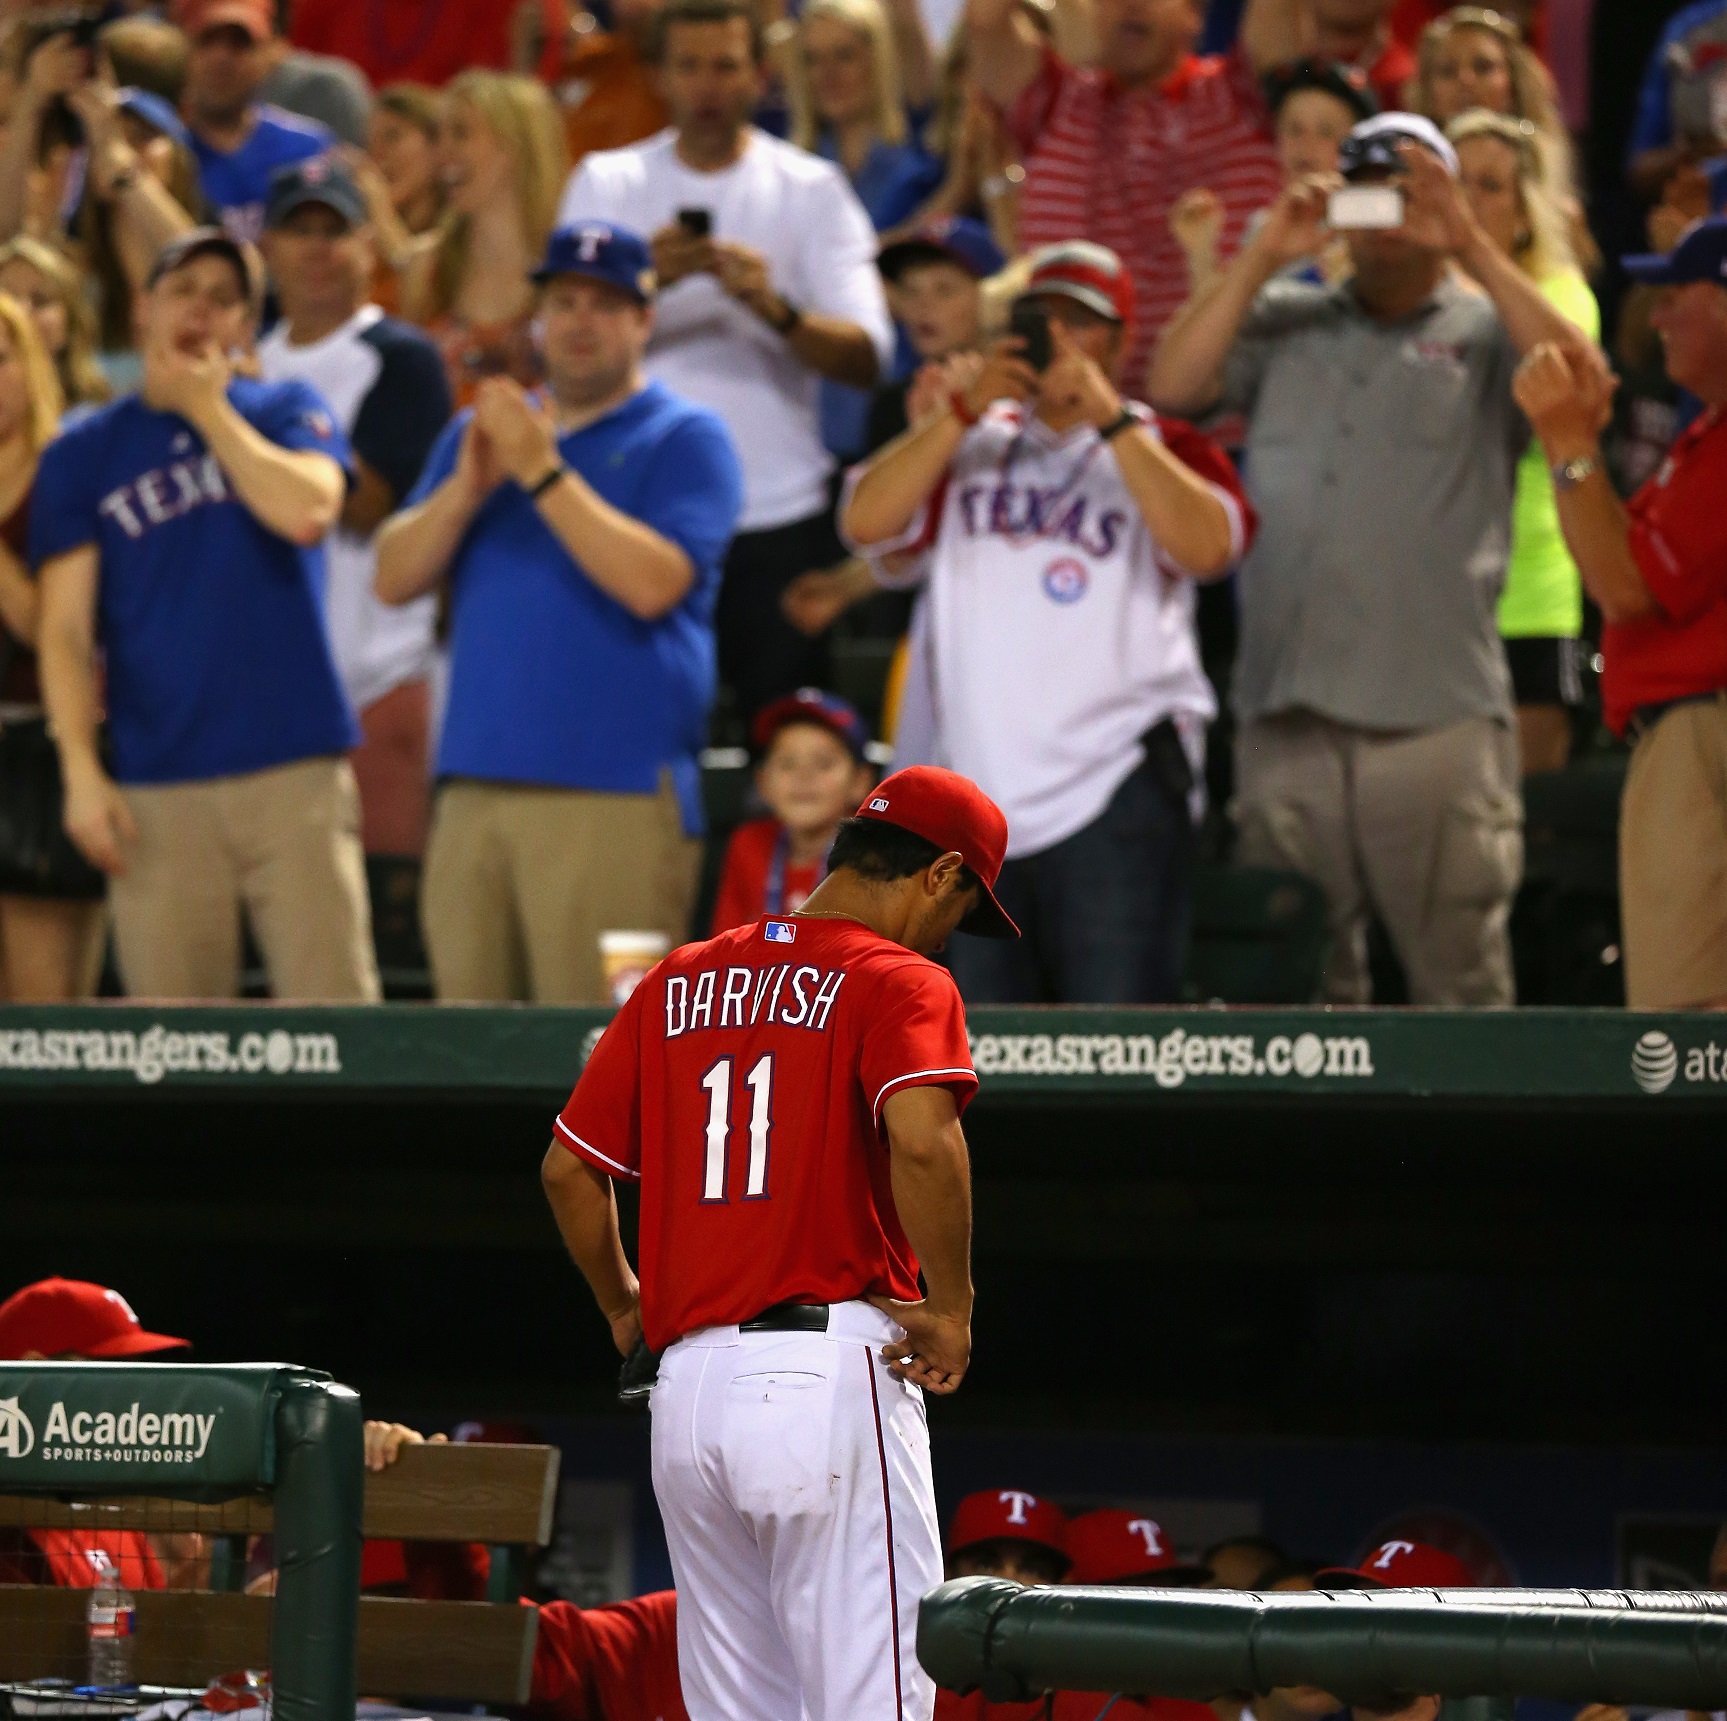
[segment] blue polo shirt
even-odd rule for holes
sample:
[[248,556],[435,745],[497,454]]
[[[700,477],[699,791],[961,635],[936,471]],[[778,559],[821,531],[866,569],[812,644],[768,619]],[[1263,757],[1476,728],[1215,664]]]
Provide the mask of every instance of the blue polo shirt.
[[[349,749],[359,736],[337,678],[323,620],[323,547],[301,548],[269,531],[246,509],[197,431],[184,419],[126,395],[65,429],[43,452],[32,497],[28,554],[32,565],[89,544],[99,551],[98,638],[104,657],[109,728],[117,781],[134,784],[183,782],[250,772]],[[349,448],[318,393],[299,381],[269,383],[237,378],[227,392],[234,408],[269,440],[285,448],[323,452],[348,467]]]
[[[719,417],[682,399],[655,382],[594,423],[559,438],[560,456],[606,501],[678,545],[694,564],[694,584],[677,606],[654,621],[641,620],[590,580],[555,537],[521,487],[507,480],[483,504],[459,546],[451,568],[451,666],[448,705],[437,763],[439,775],[610,792],[651,793],[670,768],[689,831],[701,830],[698,764],[716,677],[713,621],[722,563],[742,506],[742,476],[730,438]],[[470,413],[462,412],[447,428],[428,459],[409,503],[420,502],[452,474]]]
[[278,169],[321,155],[334,148],[339,140],[319,122],[267,104],[257,105],[253,128],[237,149],[226,153],[215,149],[193,133],[192,140],[202,194],[225,230],[237,240],[256,242],[260,237],[271,178]]

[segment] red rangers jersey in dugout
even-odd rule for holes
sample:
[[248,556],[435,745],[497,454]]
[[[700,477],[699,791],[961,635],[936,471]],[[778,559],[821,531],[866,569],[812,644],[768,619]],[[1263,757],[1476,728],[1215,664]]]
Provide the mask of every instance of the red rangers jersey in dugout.
[[886,1098],[907,1085],[946,1085],[963,1107],[976,1089],[960,995],[946,970],[851,920],[793,916],[763,920],[674,952],[645,978],[602,1036],[557,1124],[558,1140],[602,1173],[641,1184],[639,1264],[644,1335],[655,1350],[700,1327],[739,1323],[782,1301],[835,1302],[875,1295],[917,1299],[919,1266],[895,1211],[881,1113]]

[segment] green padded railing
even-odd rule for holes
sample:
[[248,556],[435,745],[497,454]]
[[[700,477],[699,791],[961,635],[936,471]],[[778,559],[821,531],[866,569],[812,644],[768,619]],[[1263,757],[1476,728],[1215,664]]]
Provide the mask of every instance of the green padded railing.
[[268,1488],[273,1495],[275,1555],[278,1575],[271,1620],[271,1678],[275,1721],[353,1721],[357,1683],[356,1650],[364,1468],[362,1411],[358,1395],[319,1372],[278,1364],[228,1365],[0,1362],[0,1494],[141,1495],[215,1502]]
[[939,1685],[962,1692],[979,1686],[993,1700],[1022,1699],[1050,1689],[1152,1694],[1201,1700],[1294,1685],[1316,1686],[1347,1702],[1368,1702],[1404,1692],[1453,1698],[1522,1696],[1577,1703],[1602,1702],[1712,1711],[1727,1707],[1727,1594],[1614,1591],[1362,1590],[1271,1594],[1065,1587],[1024,1588],[1000,1579],[972,1578],[945,1583],[923,1599],[918,1628],[918,1658]]

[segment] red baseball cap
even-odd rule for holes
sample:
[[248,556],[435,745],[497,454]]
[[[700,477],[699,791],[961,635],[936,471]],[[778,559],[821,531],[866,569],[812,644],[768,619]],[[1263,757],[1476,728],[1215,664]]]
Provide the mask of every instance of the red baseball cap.
[[69,1357],[101,1360],[145,1355],[171,1349],[189,1348],[189,1340],[145,1331],[134,1311],[119,1292],[89,1282],[52,1278],[23,1287],[0,1305],[0,1360],[21,1360],[28,1351],[50,1358]]
[[1125,325],[1134,321],[1135,298],[1132,278],[1121,259],[1109,248],[1087,241],[1074,241],[1050,246],[1039,252],[1023,293],[1030,295],[1057,295],[1067,297],[1104,317]]
[[1315,1583],[1320,1590],[1371,1587],[1428,1589],[1478,1587],[1479,1579],[1461,1559],[1432,1545],[1395,1538],[1382,1543],[1367,1556],[1358,1568],[1324,1568],[1316,1574]]
[[1205,1567],[1184,1561],[1176,1554],[1160,1524],[1144,1514],[1122,1509],[1101,1509],[1079,1516],[1069,1524],[1069,1548],[1073,1563],[1067,1581],[1079,1584],[1115,1584],[1153,1581],[1170,1586],[1199,1584],[1209,1575]]
[[855,708],[840,697],[819,688],[807,687],[773,701],[757,713],[751,728],[751,740],[758,751],[765,752],[781,729],[792,723],[803,722],[824,727],[837,737],[860,763],[864,760],[869,737],[867,726]]
[[235,25],[246,31],[254,41],[270,41],[275,33],[274,18],[271,0],[176,0],[173,10],[173,21],[193,40],[207,30],[224,25]]
[[994,890],[1005,855],[1008,823],[999,808],[971,779],[937,766],[910,766],[889,776],[865,799],[855,816],[897,825],[948,852],[957,852],[982,883],[982,899],[960,924],[965,932],[992,937],[1019,937],[1021,932],[995,897]]
[[1068,1558],[1066,1515],[1057,1505],[1024,1490],[979,1491],[962,1498],[955,1511],[948,1538],[948,1552],[952,1554],[980,1543],[998,1540],[1016,1540],[1035,1544]]

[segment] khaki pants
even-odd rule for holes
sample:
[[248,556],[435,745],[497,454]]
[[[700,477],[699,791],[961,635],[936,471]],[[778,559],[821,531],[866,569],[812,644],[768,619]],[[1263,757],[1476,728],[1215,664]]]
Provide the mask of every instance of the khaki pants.
[[1727,693],[1711,701],[1679,705],[1662,716],[1635,745],[1624,790],[1619,831],[1622,922],[1628,1006],[1634,1009],[1670,1009],[1727,1001]]
[[120,971],[130,995],[161,998],[225,998],[237,995],[240,975],[240,909],[244,905],[278,1000],[375,1003],[381,995],[373,945],[354,776],[345,759],[315,758],[253,773],[184,784],[126,787],[123,792],[139,833],[125,873],[111,880],[110,893]]
[[1340,1004],[1367,1004],[1371,989],[1366,943],[1370,911],[1378,911],[1408,978],[1412,1003],[1432,1005],[1509,1005],[1515,1000],[1507,921],[1522,869],[1522,811],[1515,732],[1488,719],[1472,719],[1431,732],[1391,733],[1362,730],[1300,711],[1244,724],[1237,742],[1239,857],[1246,864],[1286,868],[1313,878],[1326,893],[1332,945],[1326,978],[1326,1000]]
[[668,783],[656,794],[621,794],[457,780],[444,784],[437,796],[425,865],[422,919],[437,998],[447,1001],[520,1001],[567,1004],[608,1003],[598,950],[599,934],[607,930],[662,930],[675,945],[686,941],[700,845],[684,835],[676,798]]

